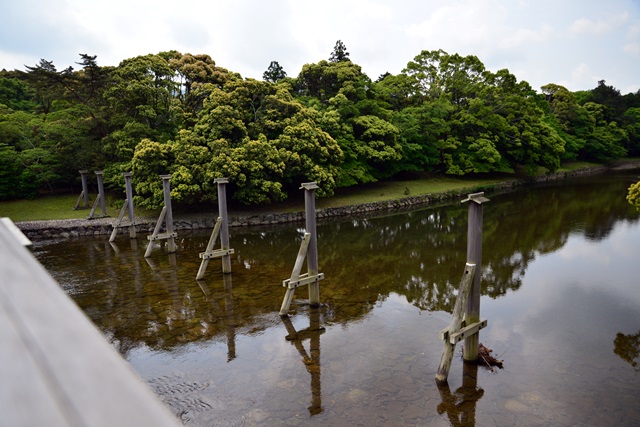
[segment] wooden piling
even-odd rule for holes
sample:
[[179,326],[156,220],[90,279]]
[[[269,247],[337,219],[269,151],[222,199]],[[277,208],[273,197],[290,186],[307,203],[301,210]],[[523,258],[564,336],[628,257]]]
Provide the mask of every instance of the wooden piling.
[[87,184],[87,176],[88,170],[80,170],[79,172],[81,176],[82,190],[74,208],[74,210],[83,209],[89,208],[88,185]]
[[94,203],[90,213],[86,219],[92,219],[96,218],[95,212],[99,204],[102,212],[101,217],[107,217],[106,207],[105,202],[103,180],[103,171],[95,171],[96,176],[97,180],[98,191],[98,195]]
[[[292,273],[291,278],[283,281],[283,286],[287,288],[280,312],[280,316],[286,316],[288,312],[295,290],[298,286],[308,285],[309,299],[309,303],[311,307],[315,307],[319,306],[319,281],[324,278],[323,273],[318,273],[318,265],[315,204],[315,191],[318,187],[316,182],[302,183],[301,189],[305,189],[305,214],[306,230]],[[305,257],[307,258],[307,273],[300,274]]]
[[132,172],[124,172],[123,175],[125,179],[125,188],[128,205],[129,230],[130,238],[132,239],[136,238],[135,222],[134,215],[134,208],[132,192],[132,184],[131,180]]
[[[135,239],[136,235],[134,213],[131,179],[132,172],[125,172],[123,175],[125,179],[125,190],[126,198],[117,220],[116,220],[109,242],[114,242],[119,228],[128,227],[130,239]],[[128,213],[129,223],[125,224],[122,223],[125,213]]]
[[[476,264],[476,272],[468,299],[466,304],[465,315],[465,322],[468,325],[480,322],[480,300],[481,290],[482,254],[483,203],[490,201],[484,195],[484,193],[472,193],[462,202],[469,202],[468,219],[467,258],[467,264]],[[463,352],[463,359],[470,362],[478,360],[479,333],[467,335],[464,341]]]
[[[195,280],[199,280],[203,278],[210,259],[218,257],[222,257],[222,271],[226,274],[231,273],[231,259],[230,255],[234,253],[234,250],[230,248],[229,239],[227,210],[226,197],[226,185],[228,182],[228,178],[216,178],[215,181],[217,185],[219,214],[205,251],[199,254],[200,258],[202,259],[200,267]],[[218,236],[220,236],[221,245],[221,249],[215,250],[213,249]]]
[[173,253],[176,251],[172,211],[170,191],[170,183],[171,173],[166,175],[161,175],[163,182],[163,191],[164,201],[166,209],[166,218],[165,218],[167,234],[169,234],[168,243],[168,253]]
[[219,216],[222,220],[220,231],[220,235],[221,249],[228,252],[222,256],[222,273],[231,273],[231,257],[229,252],[230,248],[227,211],[226,190],[226,185],[228,182],[228,178],[217,178],[213,181],[217,184],[218,200]]
[[[168,240],[167,250],[169,254],[176,252],[175,239],[178,233],[174,233],[170,191],[170,182],[171,174],[160,175],[163,181],[163,186],[164,206],[152,234],[147,237],[149,243],[145,252],[145,258],[150,257],[155,241],[160,240]],[[165,223],[166,233],[159,233],[163,222]]]
[[[302,183],[301,188],[305,190],[305,222],[306,232],[310,234],[309,244],[307,251],[307,268],[309,277],[318,275],[318,263],[317,240],[316,222],[315,201],[315,190],[319,188],[316,182]],[[319,305],[320,301],[319,292],[319,282],[309,283],[308,289],[310,306],[314,307]]]
[[449,335],[453,332],[457,331],[461,328],[465,309],[467,305],[467,301],[470,293],[476,270],[476,265],[467,263],[458,290],[458,296],[455,303],[450,323],[447,330],[444,342],[444,346],[440,362],[436,376],[436,383],[439,385],[447,384],[447,379],[455,349],[455,340],[452,344]]

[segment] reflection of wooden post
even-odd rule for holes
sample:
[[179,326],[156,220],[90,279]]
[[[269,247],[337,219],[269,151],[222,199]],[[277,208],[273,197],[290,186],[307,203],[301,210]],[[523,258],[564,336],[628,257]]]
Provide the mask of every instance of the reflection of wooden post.
[[[305,205],[306,229],[290,279],[283,280],[283,286],[287,288],[280,311],[281,316],[287,315],[292,301],[294,292],[297,287],[305,285],[309,285],[309,302],[310,306],[315,307],[319,305],[319,280],[324,279],[324,273],[318,273],[317,241],[316,232],[315,205],[315,196],[314,192],[318,187],[315,182],[301,184],[301,188],[305,189]],[[300,274],[305,257],[307,257],[307,273]]]
[[[320,349],[320,335],[325,332],[325,328],[320,326],[320,316],[319,307],[310,308],[309,314],[310,320],[310,324],[309,328],[297,331],[288,317],[282,317],[282,320],[287,330],[288,334],[285,339],[293,344],[296,348],[301,356],[307,370],[311,376],[311,404],[308,408],[310,415],[317,415],[323,411],[322,404],[321,388]],[[308,354],[304,347],[303,340],[310,339],[310,352]]]
[[475,426],[475,418],[477,402],[484,396],[484,389],[477,387],[477,374],[478,366],[475,364],[463,364],[463,373],[462,386],[452,394],[448,384],[438,385],[442,401],[437,407],[437,411],[440,415],[446,412],[451,426]]
[[[145,254],[145,258],[148,258],[151,254],[153,247],[155,241],[166,239],[168,240],[168,253],[173,253],[176,251],[175,242],[175,237],[178,235],[174,232],[173,225],[170,190],[170,182],[171,174],[167,175],[161,175],[163,182],[164,206],[152,234],[146,237],[149,241]],[[166,232],[164,233],[159,233],[163,221],[165,222]]]
[[107,215],[105,203],[105,198],[103,182],[103,171],[95,171],[96,176],[97,180],[98,191],[98,195],[94,203],[90,213],[86,219],[91,219],[95,218],[95,212],[99,203],[102,213],[101,217],[106,217]]
[[467,264],[459,286],[458,296],[455,303],[449,327],[445,331],[443,337],[445,341],[441,359],[436,376],[436,383],[440,385],[447,384],[447,379],[455,349],[456,339],[451,343],[451,334],[460,330],[463,319],[463,312],[467,303],[468,296],[469,296],[476,266],[472,264]]
[[[469,197],[462,202],[469,202],[468,218],[467,263],[476,265],[476,271],[465,312],[465,321],[468,326],[480,321],[480,306],[482,263],[482,239],[483,217],[483,208],[482,203],[490,201],[484,195],[484,193],[469,194]],[[466,361],[475,361],[478,357],[479,333],[468,335],[465,339],[463,349],[463,359]]]
[[[226,198],[226,188],[225,184],[228,183],[227,178],[218,178],[214,181],[217,183],[218,197],[219,215],[208,243],[205,251],[199,254],[202,261],[195,280],[199,280],[203,278],[210,258],[222,257],[222,269],[223,273],[231,273],[231,259],[230,255],[234,253],[233,249],[229,248],[229,237],[227,211]],[[213,250],[218,234],[220,237],[221,245],[221,249]]]
[[[132,172],[125,172],[123,175],[125,179],[125,183],[126,199],[114,226],[112,233],[109,240],[110,242],[114,242],[119,228],[125,227],[129,227],[129,234],[131,239],[135,239],[136,235],[132,194],[131,176]],[[121,224],[126,211],[128,212],[129,224]]]
[[320,357],[320,335],[326,330],[320,326],[320,312],[318,307],[312,307],[309,314],[310,318],[310,331],[318,331],[310,336],[310,352],[311,360],[313,364],[307,368],[311,375],[311,388],[312,398],[311,405],[308,409],[311,415],[317,415],[323,411],[322,405],[321,386]]
[[224,273],[223,278],[225,294],[225,320],[227,339],[227,346],[228,348],[227,363],[236,358],[236,345],[235,341],[236,335],[234,315],[234,309],[232,279],[232,275]]
[[[88,170],[80,170],[79,172],[81,175],[82,191],[80,195],[74,208],[76,210],[82,208],[89,208],[88,188],[87,181],[87,176]],[[83,201],[83,206],[80,205],[81,201]]]

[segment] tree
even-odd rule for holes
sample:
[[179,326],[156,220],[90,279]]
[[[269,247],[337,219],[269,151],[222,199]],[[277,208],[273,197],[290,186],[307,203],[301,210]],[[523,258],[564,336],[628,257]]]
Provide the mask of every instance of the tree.
[[140,189],[145,205],[149,207],[161,202],[157,176],[164,167],[172,176],[172,195],[177,202],[190,203],[212,200],[215,196],[215,178],[223,176],[230,180],[229,191],[234,199],[246,204],[266,203],[285,199],[292,188],[298,189],[299,183],[313,180],[319,183],[318,196],[333,194],[343,154],[335,140],[318,126],[319,113],[294,99],[287,84],[276,85],[252,79],[230,81],[222,88],[214,88],[205,101],[194,128],[180,130],[174,140],[161,143],[146,140],[135,147],[134,170],[139,175],[136,190]]
[[26,195],[20,194],[20,185],[21,181],[20,176],[22,167],[19,162],[19,155],[15,149],[16,148],[0,142],[0,200],[8,200],[28,196]]
[[338,62],[349,61],[349,53],[346,48],[345,44],[340,40],[338,40],[335,45],[333,50],[329,58],[329,62]]
[[34,98],[34,94],[32,90],[26,82],[15,77],[5,77],[0,74],[0,105],[4,105],[13,110],[29,111],[33,111],[36,105]]
[[584,157],[601,162],[609,161],[617,158],[624,157],[627,153],[625,146],[628,141],[628,137],[627,133],[624,129],[619,127],[615,121],[606,121],[606,113],[607,109],[604,105],[591,102],[587,102],[583,107],[594,117],[596,126],[591,134],[586,141],[584,149]]
[[222,88],[228,81],[239,77],[224,68],[217,66],[215,62],[210,56],[205,54],[195,55],[189,53],[183,54],[173,51],[164,54],[169,56],[169,65],[174,71],[174,80],[180,88],[175,95],[177,99],[181,101],[181,121],[184,127],[191,127],[197,119],[196,115],[202,108],[202,104],[214,88]]
[[277,61],[271,61],[271,62],[267,70],[263,74],[263,80],[269,82],[275,83],[287,77],[287,74]]

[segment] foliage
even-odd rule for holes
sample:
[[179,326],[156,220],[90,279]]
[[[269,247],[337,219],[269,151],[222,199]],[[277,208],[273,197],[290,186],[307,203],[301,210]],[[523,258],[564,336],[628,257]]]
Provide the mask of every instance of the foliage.
[[269,82],[275,83],[287,77],[287,74],[282,67],[277,61],[271,61],[271,62],[267,70],[263,74],[263,80]]
[[137,205],[155,209],[163,203],[160,174],[171,173],[172,196],[178,204],[192,204],[215,199],[215,177],[229,177],[232,198],[251,205],[283,200],[304,181],[317,181],[320,196],[333,194],[336,189],[416,173],[443,173],[456,176],[501,173],[532,175],[543,169],[552,173],[565,161],[607,162],[628,155],[640,155],[640,91],[624,95],[603,80],[591,91],[572,92],[551,82],[538,93],[507,70],[488,71],[478,57],[450,54],[442,50],[422,51],[396,76],[386,72],[373,82],[351,58],[343,42],[338,39],[328,60],[304,65],[297,77],[288,77],[278,62],[272,60],[261,81],[245,78],[218,66],[209,55],[168,51],[125,59],[116,67],[99,67],[96,56],[81,53],[77,71],[71,67],[61,70],[45,59],[23,71],[0,71],[0,199],[29,197],[46,187],[50,190],[77,185],[77,169],[103,170],[108,189],[123,192],[122,172],[133,171]]
[[636,183],[631,185],[628,190],[628,194],[626,198],[630,204],[632,204],[639,212],[640,210],[640,180]]
[[329,59],[330,62],[338,62],[349,61],[349,53],[346,48],[345,44],[340,40],[338,40],[335,45]]

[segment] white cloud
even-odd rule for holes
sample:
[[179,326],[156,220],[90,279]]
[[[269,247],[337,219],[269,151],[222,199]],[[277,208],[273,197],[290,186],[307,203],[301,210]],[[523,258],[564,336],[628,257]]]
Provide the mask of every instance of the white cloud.
[[0,0],[3,4],[3,24],[0,28],[0,69],[24,69],[24,65],[34,65],[41,58],[52,60],[59,70],[75,63],[80,52],[98,56],[100,65],[116,65],[126,58],[175,49],[183,53],[208,54],[221,66],[248,77],[259,78],[272,60],[278,61],[290,76],[296,76],[304,64],[328,59],[336,40],[345,42],[352,59],[373,79],[384,72],[399,73],[420,51],[442,49],[450,53],[477,56],[491,72],[507,67],[520,80],[526,80],[536,89],[545,84],[565,82],[570,90],[590,89],[592,81],[585,75],[575,75],[581,64],[589,64],[591,73],[622,89],[638,84],[636,63],[640,47],[640,18],[632,0],[605,2],[586,0],[519,0],[349,0],[326,0],[322,2],[306,0],[212,0],[208,1],[184,0],[178,3],[161,0],[114,0],[108,1],[64,0]]
[[624,45],[623,47],[623,51],[632,55],[636,56],[640,56],[640,43],[636,42],[634,43],[629,43]]
[[604,19],[597,19],[581,18],[577,20],[571,25],[570,32],[575,35],[586,34],[602,35],[615,30],[623,26],[629,20],[629,15],[626,11]]

